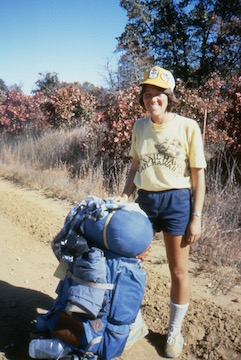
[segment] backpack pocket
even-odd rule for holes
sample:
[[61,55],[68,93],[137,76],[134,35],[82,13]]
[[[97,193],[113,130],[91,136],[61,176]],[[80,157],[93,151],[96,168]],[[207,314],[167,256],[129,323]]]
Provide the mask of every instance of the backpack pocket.
[[117,277],[116,286],[114,291],[110,313],[108,318],[111,323],[120,324],[127,324],[129,325],[134,322],[141,305],[144,294],[145,288],[145,279],[146,275],[145,271],[140,269],[138,265],[128,268],[125,266],[121,267],[121,269]]
[[130,329],[128,325],[116,325],[109,323],[108,323],[105,330],[100,346],[98,350],[98,354],[102,358],[108,360],[110,360],[121,355],[123,352],[126,343],[128,338]]

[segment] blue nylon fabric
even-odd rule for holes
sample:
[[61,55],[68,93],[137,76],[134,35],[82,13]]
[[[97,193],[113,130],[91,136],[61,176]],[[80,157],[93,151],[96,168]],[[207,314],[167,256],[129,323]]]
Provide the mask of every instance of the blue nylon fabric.
[[[107,258],[107,266],[109,270],[108,275],[111,277],[107,280],[115,284],[115,287],[111,294],[112,298],[111,307],[108,319],[110,323],[120,325],[125,324],[129,325],[134,322],[142,302],[144,296],[145,288],[146,272],[141,267],[140,261],[134,258],[115,257],[109,252],[109,258]],[[129,294],[125,296],[124,294]]]
[[[86,348],[90,342],[98,336],[102,336],[101,342],[92,346],[89,350],[106,360],[110,360],[122,354],[130,331],[130,324],[134,322],[141,305],[144,294],[146,273],[141,266],[141,262],[135,258],[134,252],[140,253],[146,249],[150,243],[153,235],[151,223],[144,212],[135,211],[112,201],[104,201],[97,198],[90,197],[85,201],[79,204],[69,212],[63,227],[51,243],[53,251],[58,259],[64,258],[62,253],[63,245],[72,236],[80,235],[87,238],[83,231],[87,222],[94,235],[94,242],[95,246],[84,251],[80,256],[69,258],[69,271],[81,281],[114,284],[114,290],[109,290],[92,288],[79,283],[67,275],[64,281],[60,281],[56,292],[58,296],[52,309],[39,322],[39,328],[45,328],[45,320],[52,332],[59,312],[64,311],[69,300],[91,312],[93,316],[100,319],[103,326],[98,330],[94,330],[93,320],[77,314],[73,315],[84,325],[85,333],[81,336],[80,346],[76,349],[80,354],[84,354]],[[114,221],[107,230],[107,239],[118,246],[112,247],[110,251],[102,251],[103,238],[92,225],[102,225],[101,234],[103,234],[103,228],[107,215],[113,210],[117,210],[113,216]],[[112,234],[112,224],[116,233]],[[137,227],[139,232],[134,231]]]
[[84,255],[83,256],[76,259],[73,265],[73,269],[72,271],[74,275],[85,281],[101,283],[106,283],[106,266],[104,252],[96,247],[92,247],[89,252]]
[[122,355],[120,354],[122,354],[129,335],[130,330],[128,325],[116,325],[109,323],[108,323],[105,329],[104,335],[101,343],[98,349],[98,356],[99,354],[102,359],[110,360]]
[[104,200],[97,197],[89,196],[86,200],[82,201],[70,210],[65,220],[64,225],[58,234],[54,238],[51,242],[52,249],[59,261],[62,258],[61,245],[66,243],[69,237],[75,237],[79,234],[83,234],[84,219],[90,219],[95,222],[99,220],[108,215],[109,212],[111,211],[120,209],[126,205],[119,203],[109,199]]
[[[127,211],[125,207],[115,212],[111,218],[106,228],[106,239],[109,250],[123,256],[132,258],[140,254],[146,250],[152,241],[153,235],[153,230],[151,222],[145,214],[137,211]],[[101,247],[101,248],[106,249],[106,243],[105,245],[103,234],[108,215],[98,221],[87,218],[85,219],[83,231],[85,237]]]

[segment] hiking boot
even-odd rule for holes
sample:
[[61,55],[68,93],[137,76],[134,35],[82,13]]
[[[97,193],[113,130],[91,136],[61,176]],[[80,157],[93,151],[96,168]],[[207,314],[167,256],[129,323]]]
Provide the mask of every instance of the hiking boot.
[[184,340],[182,334],[180,333],[169,332],[168,335],[165,351],[166,355],[166,357],[171,358],[175,358],[179,356],[181,354],[183,346]]
[[144,321],[144,319],[141,324],[137,327],[132,329],[129,334],[124,350],[128,350],[140,339],[146,336],[148,333],[149,332],[147,327]]

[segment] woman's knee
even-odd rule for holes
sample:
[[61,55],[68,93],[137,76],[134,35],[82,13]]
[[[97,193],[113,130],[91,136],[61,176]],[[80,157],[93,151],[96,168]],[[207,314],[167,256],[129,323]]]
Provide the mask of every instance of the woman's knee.
[[172,280],[178,281],[181,282],[189,279],[188,268],[187,266],[172,266],[174,267],[170,267],[170,271]]

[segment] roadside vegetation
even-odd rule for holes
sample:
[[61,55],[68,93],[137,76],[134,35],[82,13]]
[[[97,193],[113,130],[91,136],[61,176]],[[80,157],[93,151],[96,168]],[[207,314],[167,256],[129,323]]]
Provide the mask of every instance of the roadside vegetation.
[[[129,162],[118,159],[111,161],[99,155],[98,143],[99,139],[99,133],[92,134],[90,146],[86,146],[89,140],[85,138],[87,131],[85,127],[68,130],[52,130],[46,131],[37,136],[33,134],[27,133],[15,137],[3,135],[0,138],[0,176],[15,182],[20,185],[28,188],[41,190],[46,196],[68,200],[73,206],[90,195],[94,195],[103,198],[119,194],[123,189]],[[199,262],[200,269],[213,272],[217,286],[225,291],[240,282],[241,262],[240,191],[240,185],[236,179],[237,165],[233,163],[228,163],[225,151],[216,162],[209,161],[206,173],[207,185],[207,191],[203,215],[203,227],[202,238],[192,247],[191,256]],[[229,268],[229,279],[227,284],[227,273],[219,273],[224,266]]]
[[[241,262],[241,213],[240,209],[241,159],[241,96],[240,49],[241,19],[240,8],[235,1],[227,5],[226,1],[153,1],[129,1],[121,0],[120,4],[128,13],[128,22],[124,32],[118,39],[118,50],[121,54],[117,71],[113,72],[108,64],[106,70],[108,88],[98,88],[89,83],[72,83],[60,82],[56,73],[39,74],[40,78],[36,82],[36,88],[31,95],[25,95],[17,85],[8,88],[0,78],[0,176],[14,181],[23,186],[43,191],[46,195],[68,200],[74,205],[91,194],[103,198],[121,193],[130,161],[128,154],[131,140],[131,130],[136,119],[146,115],[138,103],[139,87],[137,86],[145,68],[157,64],[172,70],[177,80],[175,91],[179,104],[175,110],[182,115],[195,119],[201,128],[208,165],[206,170],[207,190],[203,218],[203,235],[199,242],[192,247],[192,256],[200,263],[200,269],[208,269],[222,279],[222,288],[228,290],[228,284],[220,269],[227,266],[234,270],[228,271],[232,276],[230,287],[240,282]],[[163,26],[171,22],[173,26]]]

